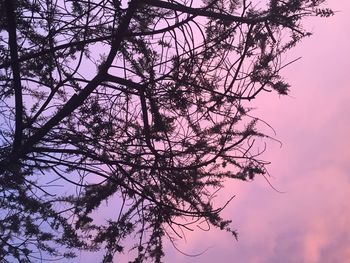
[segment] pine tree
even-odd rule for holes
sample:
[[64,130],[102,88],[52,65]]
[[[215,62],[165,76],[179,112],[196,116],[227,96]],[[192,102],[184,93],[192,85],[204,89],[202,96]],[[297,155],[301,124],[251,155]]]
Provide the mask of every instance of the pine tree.
[[[329,16],[334,13],[329,9],[322,9],[323,0],[273,0],[258,4],[254,1],[237,0],[170,1],[166,0],[61,0],[0,0],[0,108],[0,203],[0,262],[32,262],[43,256],[72,258],[75,250],[105,250],[104,262],[111,262],[115,254],[127,250],[123,241],[131,236],[138,239],[133,248],[136,256],[133,262],[153,261],[160,262],[163,255],[162,241],[180,237],[199,222],[205,221],[210,225],[237,235],[230,225],[230,221],[221,217],[222,207],[217,207],[214,201],[215,192],[221,189],[225,181],[233,179],[253,180],[256,175],[266,176],[266,162],[262,161],[255,146],[256,141],[268,137],[257,130],[258,119],[251,116],[249,105],[260,93],[274,91],[281,95],[287,94],[290,87],[279,73],[284,66],[281,57],[302,39],[311,34],[302,28],[302,19],[308,16]],[[96,215],[108,202],[108,209],[115,209],[114,217],[102,223]]]

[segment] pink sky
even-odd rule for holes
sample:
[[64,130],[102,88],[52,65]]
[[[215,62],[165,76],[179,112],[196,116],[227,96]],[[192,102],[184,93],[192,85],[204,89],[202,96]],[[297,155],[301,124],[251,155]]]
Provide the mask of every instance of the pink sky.
[[281,194],[271,189],[263,179],[257,179],[251,183],[236,183],[228,185],[228,192],[238,195],[224,213],[233,220],[232,226],[239,231],[239,241],[235,242],[228,234],[219,231],[203,232],[199,231],[187,236],[187,241],[178,241],[178,247],[187,254],[197,254],[209,248],[204,254],[198,257],[186,257],[169,247],[164,262],[196,263],[219,262],[268,263],[286,262],[307,263],[342,263],[350,262],[350,138],[350,62],[350,0],[334,0],[328,2],[328,6],[339,12],[334,17],[327,19],[312,19],[305,25],[315,34],[310,38],[305,40],[287,56],[291,60],[302,55],[302,59],[287,68],[284,74],[292,85],[290,97],[280,97],[270,94],[254,102],[257,109],[255,113],[270,124],[277,132],[276,138],[283,142],[283,147],[271,141],[268,145],[268,150],[263,158],[272,162],[270,169],[272,184],[285,193]]
[[[292,86],[290,96],[279,97],[275,94],[268,94],[251,103],[256,108],[255,115],[268,122],[277,132],[276,138],[284,143],[282,149],[278,143],[269,140],[264,159],[272,162],[269,168],[272,184],[283,193],[278,193],[271,188],[263,178],[257,178],[254,182],[246,183],[237,182],[228,183],[225,192],[221,192],[222,200],[235,193],[236,197],[223,213],[233,220],[232,227],[240,233],[238,243],[229,234],[214,230],[209,232],[197,231],[186,236],[186,240],[177,241],[177,247],[187,254],[196,254],[207,251],[200,256],[196,257],[183,256],[168,244],[163,262],[170,263],[282,263],[350,263],[350,138],[350,61],[350,0],[332,0],[327,5],[338,12],[335,16],[328,19],[315,18],[308,21],[305,26],[315,34],[306,40],[288,54],[289,61],[301,56],[303,58],[285,69],[284,75]],[[96,262],[96,257],[84,252],[77,262]],[[122,256],[118,256],[116,262],[127,262]]]

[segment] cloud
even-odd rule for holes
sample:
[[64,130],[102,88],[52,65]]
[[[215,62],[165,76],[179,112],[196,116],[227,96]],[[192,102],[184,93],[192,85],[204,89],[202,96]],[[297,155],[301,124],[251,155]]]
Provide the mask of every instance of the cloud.
[[189,258],[173,252],[170,257],[166,257],[165,262],[197,263],[218,262],[267,263],[343,263],[350,259],[350,123],[350,81],[348,69],[350,68],[349,31],[350,1],[333,1],[332,6],[335,10],[341,10],[336,16],[327,20],[317,19],[310,20],[307,27],[314,28],[314,36],[304,42],[300,47],[295,49],[291,59],[302,55],[303,59],[285,70],[292,85],[292,92],[290,97],[277,98],[270,95],[261,97],[256,113],[274,127],[277,132],[277,136],[284,144],[282,150],[278,144],[270,143],[265,159],[271,161],[270,171],[273,176],[270,180],[277,188],[287,193],[279,194],[272,190],[262,178],[248,184],[236,183],[228,183],[222,198],[229,193],[238,195],[225,212],[227,217],[233,218],[233,225],[239,232],[239,242],[234,242],[230,236],[218,231],[192,233],[188,243],[179,242],[179,246],[189,252],[197,252],[211,246],[215,246],[203,255],[195,258]]

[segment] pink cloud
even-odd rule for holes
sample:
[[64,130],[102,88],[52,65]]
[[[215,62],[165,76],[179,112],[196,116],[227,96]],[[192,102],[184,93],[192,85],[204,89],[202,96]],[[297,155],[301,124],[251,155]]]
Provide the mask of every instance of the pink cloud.
[[269,169],[272,175],[271,182],[279,189],[287,193],[279,194],[272,190],[262,178],[248,184],[230,183],[221,198],[233,194],[238,194],[225,213],[228,217],[233,218],[233,226],[240,232],[239,241],[235,242],[230,236],[218,231],[206,232],[197,232],[190,234],[188,243],[179,242],[179,246],[187,252],[195,253],[211,247],[205,254],[199,257],[191,258],[172,252],[166,257],[165,262],[197,263],[218,262],[269,263],[285,262],[306,263],[342,263],[350,259],[350,138],[350,80],[349,76],[350,62],[350,31],[349,26],[350,18],[350,2],[338,0],[328,4],[333,8],[341,11],[328,20],[318,19],[310,19],[306,26],[313,29],[314,35],[306,41],[290,55],[290,60],[303,55],[303,59],[287,68],[285,73],[293,88],[290,97],[265,96],[258,100],[256,114],[273,126],[277,132],[277,138],[284,142],[281,149],[277,143],[269,143],[269,148],[264,158],[273,162]]
[[[277,143],[269,142],[268,149],[263,158],[272,162],[270,169],[272,184],[286,193],[280,194],[271,189],[263,178],[259,178],[254,182],[250,183],[232,182],[227,184],[218,201],[222,203],[232,194],[237,195],[225,212],[226,217],[234,219],[232,225],[239,233],[238,243],[228,234],[215,230],[204,232],[198,229],[177,242],[177,248],[188,254],[196,254],[206,251],[203,255],[196,257],[189,257],[176,252],[170,243],[166,243],[166,256],[163,262],[176,263],[240,262],[245,263],[343,263],[350,259],[350,118],[350,80],[349,76],[350,62],[350,1],[346,0],[330,1],[331,8],[342,11],[329,19],[310,19],[306,26],[314,30],[314,35],[306,40],[289,55],[290,61],[302,55],[303,59],[285,69],[285,74],[292,85],[291,96],[278,98],[278,95],[267,94],[253,103],[257,108],[255,114],[271,124],[277,132],[277,138],[283,142],[283,148]],[[120,256],[116,262],[126,262],[126,256]],[[90,257],[83,257],[80,261],[89,262]],[[91,262],[97,261],[91,257]]]

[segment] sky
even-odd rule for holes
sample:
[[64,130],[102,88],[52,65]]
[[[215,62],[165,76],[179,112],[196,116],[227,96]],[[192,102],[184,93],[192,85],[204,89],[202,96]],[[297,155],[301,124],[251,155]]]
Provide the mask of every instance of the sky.
[[350,84],[350,0],[328,0],[328,6],[337,12],[335,16],[327,19],[314,18],[307,21],[304,26],[313,32],[313,36],[305,40],[287,55],[290,60],[301,56],[301,59],[284,70],[283,74],[292,86],[290,95],[281,97],[270,94],[260,97],[255,103],[256,109],[254,113],[269,123],[277,133],[275,137],[283,143],[282,148],[278,142],[268,142],[268,149],[264,156],[265,160],[271,161],[269,168],[271,182],[282,194],[272,189],[262,177],[250,183],[227,183],[224,195],[235,194],[235,198],[224,212],[225,216],[233,220],[232,227],[238,231],[239,237],[237,242],[228,233],[212,230],[208,232],[198,231],[177,242],[177,248],[187,254],[203,254],[195,257],[185,256],[173,249],[171,245],[167,246],[164,262],[173,263],[241,262],[246,263],[304,263],[350,263]]
[[[257,177],[253,182],[245,183],[237,181],[227,183],[220,196],[222,202],[232,195],[237,195],[223,213],[224,217],[232,219],[232,226],[239,233],[238,242],[230,234],[213,229],[207,232],[198,230],[186,236],[186,240],[179,240],[176,244],[177,248],[187,255],[183,255],[167,243],[165,250],[166,255],[163,261],[167,263],[279,263],[350,263],[350,141],[349,137],[350,133],[350,0],[328,0],[328,6],[338,13],[329,19],[314,18],[307,21],[304,25],[313,32],[313,36],[305,40],[289,53],[288,60],[303,57],[282,72],[292,87],[289,96],[266,94],[254,101],[254,115],[261,118],[272,126],[277,134],[273,136],[283,143],[282,147],[278,142],[269,141],[267,150],[264,154],[264,159],[271,162],[269,168],[271,184],[280,191],[273,190],[264,178]],[[76,262],[96,262],[96,258],[83,253]],[[122,257],[117,262],[124,262]]]
[[[282,147],[278,142],[269,141],[267,151],[263,154],[264,160],[272,162],[269,166],[270,182],[279,192],[270,187],[264,178],[257,177],[253,182],[245,183],[237,181],[227,183],[220,196],[222,203],[231,195],[237,195],[223,213],[224,217],[232,219],[232,227],[239,233],[238,242],[227,233],[213,229],[207,232],[197,230],[176,243],[177,248],[188,256],[177,251],[168,242],[165,248],[166,255],[163,262],[170,263],[233,263],[350,263],[350,138],[350,41],[350,0],[328,0],[328,6],[338,13],[329,19],[313,18],[306,21],[305,25],[313,34],[288,53],[288,59],[303,58],[283,70],[282,74],[292,86],[289,96],[280,96],[270,93],[259,97],[254,103],[254,115],[261,118],[272,126],[277,134],[270,134],[283,143]],[[77,258],[77,262],[96,262],[96,258],[86,252]],[[126,258],[118,256],[117,261],[123,263]]]

